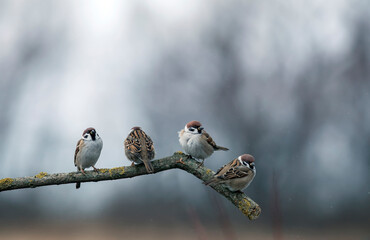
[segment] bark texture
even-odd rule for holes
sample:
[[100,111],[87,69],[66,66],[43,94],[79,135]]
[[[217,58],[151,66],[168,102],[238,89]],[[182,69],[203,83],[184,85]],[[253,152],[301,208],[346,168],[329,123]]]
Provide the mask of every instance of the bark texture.
[[[143,164],[133,166],[126,166],[107,169],[101,169],[97,172],[93,171],[86,171],[85,175],[79,172],[63,173],[50,174],[43,172],[31,177],[5,178],[0,180],[0,192],[5,191],[26,188],[33,188],[43,186],[52,185],[67,184],[79,182],[95,182],[109,180],[114,180],[126,178],[130,178],[142,175],[148,174]],[[188,158],[187,155],[180,152],[176,152],[171,156],[152,161],[152,164],[154,168],[154,173],[176,168],[181,169],[204,181],[210,179],[214,174],[213,170],[203,167],[198,167],[198,162],[193,159]],[[212,188],[225,197],[231,202],[245,215],[252,220],[256,219],[261,214],[261,209],[258,204],[248,197],[243,193],[233,192],[230,191],[222,185],[213,186]]]

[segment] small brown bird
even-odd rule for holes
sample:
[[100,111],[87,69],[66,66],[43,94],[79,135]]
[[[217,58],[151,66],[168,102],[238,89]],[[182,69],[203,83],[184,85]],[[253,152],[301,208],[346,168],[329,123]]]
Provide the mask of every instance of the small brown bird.
[[216,144],[212,138],[204,129],[199,121],[191,121],[186,124],[184,128],[179,133],[179,140],[180,144],[186,153],[197,159],[202,159],[201,166],[204,162],[204,159],[210,157],[214,151],[221,150],[226,151],[230,149],[220,146],[216,145]]
[[[74,159],[74,163],[78,170],[85,174],[84,169],[91,167],[96,171],[95,165],[99,158],[103,145],[102,140],[99,135],[94,128],[87,128],[83,133],[81,138],[78,142],[75,150]],[[80,188],[81,182],[76,183],[76,189]]]
[[214,176],[214,177],[209,180],[204,182],[205,185],[225,184],[229,190],[234,192],[238,191],[242,191],[243,189],[247,188],[254,178],[256,174],[256,169],[254,163],[254,156],[247,154],[243,154],[237,158],[220,168]]
[[125,152],[126,157],[133,162],[132,166],[136,163],[144,163],[147,173],[153,173],[154,171],[153,167],[150,161],[154,158],[155,154],[153,143],[150,137],[139,127],[133,127],[130,132],[128,136],[124,142]]

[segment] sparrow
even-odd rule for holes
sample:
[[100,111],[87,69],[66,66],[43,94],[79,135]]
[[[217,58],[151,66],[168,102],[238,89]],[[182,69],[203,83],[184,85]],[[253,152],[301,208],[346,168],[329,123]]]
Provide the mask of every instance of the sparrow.
[[[81,139],[77,143],[74,158],[74,163],[78,170],[85,174],[84,168],[93,167],[96,172],[98,170],[95,165],[100,155],[103,145],[102,140],[94,128],[87,128],[83,133]],[[76,189],[80,188],[81,183],[79,181],[76,185]]]
[[132,162],[132,166],[134,166],[136,162],[137,164],[144,163],[147,173],[153,173],[154,171],[153,167],[150,161],[154,158],[155,154],[154,145],[153,147],[153,142],[149,136],[139,127],[133,127],[130,131],[127,137],[124,142],[125,154],[127,158]]
[[248,154],[243,154],[222,167],[217,172],[210,180],[204,182],[205,185],[210,185],[212,186],[218,184],[225,184],[228,189],[233,192],[240,191],[240,193],[243,189],[247,188],[254,178],[256,174],[256,169],[254,163],[255,160],[253,156]]
[[221,150],[226,151],[230,149],[223,147],[216,145],[216,144],[208,133],[204,129],[199,121],[191,121],[186,124],[184,128],[178,134],[180,143],[185,152],[191,156],[198,159],[202,159],[200,166],[204,164],[204,160],[213,154],[214,151]]

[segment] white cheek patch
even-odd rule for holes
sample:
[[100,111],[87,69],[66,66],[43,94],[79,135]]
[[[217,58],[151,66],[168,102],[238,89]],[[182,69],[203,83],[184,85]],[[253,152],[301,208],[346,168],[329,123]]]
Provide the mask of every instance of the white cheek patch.
[[245,165],[243,161],[241,160],[241,156],[238,157],[239,162],[243,165]]
[[89,134],[85,134],[83,137],[84,140],[91,140],[91,136]]
[[184,129],[186,133],[194,134],[193,133],[195,132],[190,131],[190,130],[186,125]]

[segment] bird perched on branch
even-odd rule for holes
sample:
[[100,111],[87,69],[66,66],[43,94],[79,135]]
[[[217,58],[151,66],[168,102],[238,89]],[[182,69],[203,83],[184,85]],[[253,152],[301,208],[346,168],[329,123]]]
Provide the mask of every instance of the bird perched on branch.
[[133,127],[130,132],[128,136],[124,142],[125,152],[126,157],[133,162],[132,166],[136,163],[144,163],[147,173],[153,173],[154,171],[153,167],[150,161],[154,158],[155,154],[154,146],[152,141],[150,137],[139,127]]
[[255,160],[253,156],[248,154],[243,154],[237,158],[220,168],[214,176],[214,177],[209,180],[204,182],[205,185],[210,185],[212,186],[218,184],[225,184],[229,190],[234,192],[238,191],[242,191],[243,189],[247,188],[254,178],[256,174],[256,169],[254,163]]
[[198,159],[202,159],[201,165],[203,165],[205,159],[212,155],[214,151],[221,150],[226,151],[230,149],[220,146],[216,145],[216,144],[208,133],[204,129],[199,121],[191,121],[185,125],[184,129],[181,130],[178,135],[179,137],[179,141],[182,147],[186,153],[193,157]]
[[[75,152],[74,159],[74,163],[78,170],[85,174],[84,169],[86,168],[93,167],[96,172],[98,168],[94,168],[96,163],[99,158],[103,145],[102,140],[94,128],[88,128],[82,133],[82,138],[78,141]],[[76,183],[76,189],[80,188],[80,182]]]

